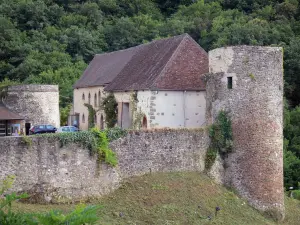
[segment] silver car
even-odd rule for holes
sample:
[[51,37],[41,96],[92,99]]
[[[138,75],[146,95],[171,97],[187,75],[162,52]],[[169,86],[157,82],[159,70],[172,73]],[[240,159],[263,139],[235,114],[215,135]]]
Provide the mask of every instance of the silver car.
[[63,132],[76,132],[80,130],[76,127],[74,126],[63,126],[61,127],[58,129],[57,128],[57,132],[60,132],[58,133]]

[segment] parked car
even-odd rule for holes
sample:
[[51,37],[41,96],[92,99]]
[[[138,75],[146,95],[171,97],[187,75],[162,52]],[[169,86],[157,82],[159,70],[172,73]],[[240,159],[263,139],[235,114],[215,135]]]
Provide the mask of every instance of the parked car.
[[31,135],[35,134],[50,133],[54,133],[58,130],[54,126],[46,124],[42,124],[40,125],[36,125],[31,127],[29,131],[30,136]]
[[73,126],[64,126],[60,127],[57,131],[58,132],[75,132],[79,131],[77,127]]

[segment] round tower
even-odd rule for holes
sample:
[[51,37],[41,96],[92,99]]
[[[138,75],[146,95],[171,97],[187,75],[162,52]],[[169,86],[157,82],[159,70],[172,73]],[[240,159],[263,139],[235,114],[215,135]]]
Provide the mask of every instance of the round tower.
[[7,108],[23,117],[26,124],[34,125],[41,124],[47,124],[52,125],[56,127],[60,126],[59,100],[59,93],[57,85],[17,85],[15,86],[10,86],[7,91],[6,96],[3,101]]
[[223,175],[223,182],[228,185],[236,189],[241,196],[247,199],[252,206],[267,213],[280,220],[284,218],[283,161],[283,55],[282,48],[276,47],[242,46],[235,46],[216,49],[209,52],[209,65],[210,73],[207,77],[207,84],[206,88],[207,92],[207,108],[206,115],[208,123],[213,123],[220,111],[223,110],[227,112],[232,121],[233,143],[233,151],[224,159],[225,171]]

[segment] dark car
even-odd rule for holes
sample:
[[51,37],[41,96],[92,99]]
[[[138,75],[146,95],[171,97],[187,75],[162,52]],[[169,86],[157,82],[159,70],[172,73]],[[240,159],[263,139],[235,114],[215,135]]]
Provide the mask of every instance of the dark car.
[[29,133],[31,135],[35,134],[50,133],[55,133],[57,129],[57,128],[51,125],[43,124],[41,125],[36,125],[30,128]]

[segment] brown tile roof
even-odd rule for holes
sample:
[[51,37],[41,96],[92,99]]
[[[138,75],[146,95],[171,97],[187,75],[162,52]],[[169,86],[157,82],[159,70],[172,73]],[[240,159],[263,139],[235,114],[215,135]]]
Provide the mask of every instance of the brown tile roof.
[[96,86],[108,84],[104,90],[108,91],[149,90],[200,90],[205,89],[205,85],[200,79],[201,74],[208,72],[208,57],[206,52],[187,34],[183,34],[175,37],[153,41],[152,42],[124,50],[100,55],[96,55],[83,75],[74,87],[83,87]]
[[11,111],[0,101],[0,120],[22,120],[25,118],[23,118],[19,115]]
[[111,82],[120,72],[128,62],[137,50],[137,47],[131,48],[114,52],[95,55],[93,59],[81,77],[76,83],[73,87],[75,88],[79,88],[95,86],[100,86],[105,85]]

